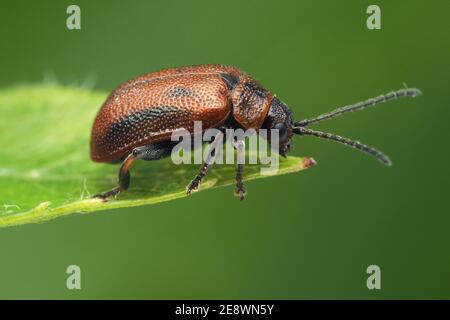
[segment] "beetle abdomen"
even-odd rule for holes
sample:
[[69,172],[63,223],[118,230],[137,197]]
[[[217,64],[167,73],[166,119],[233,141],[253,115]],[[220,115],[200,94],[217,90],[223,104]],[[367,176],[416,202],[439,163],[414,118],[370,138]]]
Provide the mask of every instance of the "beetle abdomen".
[[220,75],[223,71],[239,75],[239,70],[230,67],[205,65],[204,66],[176,68],[151,73],[126,82],[113,91],[101,108],[96,118],[92,129],[91,148],[91,159],[100,162],[110,162],[129,154],[135,147],[169,139],[173,131],[183,128],[193,131],[194,121],[202,121],[203,129],[216,127],[226,120],[231,111],[231,104],[228,92],[228,85]]

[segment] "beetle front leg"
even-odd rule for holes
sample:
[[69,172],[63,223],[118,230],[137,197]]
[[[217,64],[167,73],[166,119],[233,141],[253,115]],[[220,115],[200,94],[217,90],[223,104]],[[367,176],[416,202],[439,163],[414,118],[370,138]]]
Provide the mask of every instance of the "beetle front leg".
[[234,194],[241,200],[245,199],[246,192],[243,181],[243,175],[245,159],[245,142],[242,138],[241,140],[239,137],[237,141],[235,141],[234,146],[237,151],[237,155],[236,176],[236,185]]
[[199,187],[201,182],[206,175],[213,164],[220,150],[217,150],[217,146],[222,145],[223,134],[224,133],[220,132],[214,137],[214,141],[210,143],[208,155],[206,159],[203,163],[198,174],[196,176],[190,183],[187,187],[187,193],[189,196],[192,192],[197,191]]

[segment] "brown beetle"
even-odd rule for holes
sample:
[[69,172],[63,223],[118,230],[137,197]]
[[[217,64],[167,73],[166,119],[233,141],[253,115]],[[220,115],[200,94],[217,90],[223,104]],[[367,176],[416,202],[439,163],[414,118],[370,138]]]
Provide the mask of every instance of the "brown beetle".
[[[355,141],[335,135],[309,129],[306,126],[349,112],[363,109],[393,99],[406,96],[415,97],[421,93],[418,89],[406,88],[351,105],[343,107],[317,117],[295,122],[290,108],[252,78],[237,68],[223,65],[201,65],[175,68],[149,73],[126,82],[113,91],[101,108],[96,118],[92,129],[91,148],[92,161],[113,163],[122,161],[117,187],[98,196],[106,199],[128,189],[130,181],[129,168],[135,159],[156,160],[170,155],[175,143],[170,138],[174,131],[183,128],[192,133],[194,121],[201,121],[205,130],[209,128],[279,129],[279,153],[284,156],[290,148],[293,134],[314,136],[335,141],[355,148],[373,156],[386,165],[391,163],[388,157],[376,149]],[[205,162],[197,175],[187,187],[188,194],[197,189],[210,168],[210,163]],[[244,199],[245,191],[242,180],[243,165],[237,165],[235,193],[240,199]],[[243,140],[235,143],[238,152],[243,152]]]

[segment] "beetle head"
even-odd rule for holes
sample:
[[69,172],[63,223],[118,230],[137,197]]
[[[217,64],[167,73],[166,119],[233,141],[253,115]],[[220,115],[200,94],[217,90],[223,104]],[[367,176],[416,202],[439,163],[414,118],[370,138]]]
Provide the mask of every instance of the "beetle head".
[[267,115],[263,124],[261,128],[268,129],[268,138],[270,142],[271,136],[270,138],[271,129],[275,129],[278,130],[279,142],[279,154],[283,156],[289,151],[292,145],[291,139],[293,135],[293,128],[294,122],[292,116],[293,116],[292,112],[288,106],[280,100],[278,98],[274,97],[271,102]]

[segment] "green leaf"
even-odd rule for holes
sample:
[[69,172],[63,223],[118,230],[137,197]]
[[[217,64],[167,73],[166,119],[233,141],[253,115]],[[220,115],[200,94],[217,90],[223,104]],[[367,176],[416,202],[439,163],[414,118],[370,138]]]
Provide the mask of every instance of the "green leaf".
[[[131,170],[131,185],[129,190],[115,199],[105,202],[99,199],[90,198],[91,195],[115,187],[118,165],[92,163],[89,157],[89,143],[91,126],[97,112],[107,95],[106,93],[52,85],[37,85],[10,88],[0,91],[0,207],[0,227],[40,222],[77,212],[85,213],[108,209],[143,205],[166,201],[186,196],[185,187],[196,174],[198,170],[199,165],[186,165],[178,166],[172,163],[170,158],[153,162],[136,161]],[[234,183],[235,174],[233,165],[216,165],[202,184],[200,190],[227,185]],[[283,174],[304,169],[315,163],[309,158],[288,157],[280,160],[280,168],[276,174]],[[268,176],[260,174],[260,165],[247,165],[245,169],[245,181]],[[232,196],[232,189],[224,191],[224,196]]]

